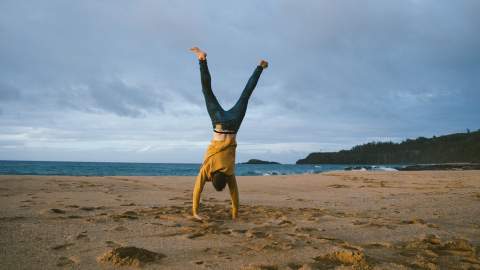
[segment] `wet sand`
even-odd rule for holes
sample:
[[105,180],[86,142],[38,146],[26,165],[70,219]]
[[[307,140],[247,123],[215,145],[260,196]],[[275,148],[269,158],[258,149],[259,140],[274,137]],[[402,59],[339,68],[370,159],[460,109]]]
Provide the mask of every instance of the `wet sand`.
[[202,222],[191,220],[191,193],[195,177],[75,177],[53,176],[0,176],[0,269],[284,269],[480,269],[480,171],[430,171],[426,172],[332,172],[313,175],[254,177],[238,177],[240,200],[239,220],[230,220],[229,192],[216,192],[208,183],[202,195],[201,214],[207,218]]

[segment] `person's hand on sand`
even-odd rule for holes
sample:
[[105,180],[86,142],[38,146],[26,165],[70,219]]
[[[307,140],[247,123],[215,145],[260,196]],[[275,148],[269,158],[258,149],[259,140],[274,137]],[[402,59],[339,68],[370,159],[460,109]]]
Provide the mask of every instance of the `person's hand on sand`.
[[268,68],[268,62],[265,60],[261,60],[259,64],[259,66],[260,66],[264,69]]
[[200,60],[205,60],[207,55],[206,52],[205,52],[201,50],[197,47],[193,47],[189,49],[191,50],[189,51],[191,51],[196,54],[197,58]]
[[197,214],[193,214],[193,218],[199,221],[203,221],[205,219],[203,217]]

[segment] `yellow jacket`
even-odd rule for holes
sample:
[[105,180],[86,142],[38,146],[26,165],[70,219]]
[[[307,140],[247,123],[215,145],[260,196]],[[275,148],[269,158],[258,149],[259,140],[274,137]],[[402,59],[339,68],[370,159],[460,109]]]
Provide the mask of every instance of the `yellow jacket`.
[[230,191],[232,206],[232,216],[233,218],[237,217],[239,200],[238,189],[234,173],[235,171],[235,167],[236,139],[228,138],[223,141],[218,141],[212,140],[205,154],[204,160],[196,180],[193,193],[193,203],[192,208],[193,214],[197,214],[199,205],[200,196],[206,181],[212,181],[212,174],[219,171],[233,177],[227,182]]

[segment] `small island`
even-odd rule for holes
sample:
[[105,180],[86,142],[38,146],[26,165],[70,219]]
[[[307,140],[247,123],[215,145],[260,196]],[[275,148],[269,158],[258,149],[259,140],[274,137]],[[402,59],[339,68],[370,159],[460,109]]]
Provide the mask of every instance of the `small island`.
[[257,159],[251,159],[248,161],[240,164],[280,164],[280,163],[272,161],[265,161]]

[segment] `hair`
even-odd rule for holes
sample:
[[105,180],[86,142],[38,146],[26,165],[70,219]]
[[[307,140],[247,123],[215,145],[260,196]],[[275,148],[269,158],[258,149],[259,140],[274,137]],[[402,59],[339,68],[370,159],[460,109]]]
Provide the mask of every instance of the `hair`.
[[212,183],[216,191],[222,191],[225,187],[230,178],[230,176],[222,172],[215,172],[212,177]]

